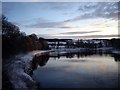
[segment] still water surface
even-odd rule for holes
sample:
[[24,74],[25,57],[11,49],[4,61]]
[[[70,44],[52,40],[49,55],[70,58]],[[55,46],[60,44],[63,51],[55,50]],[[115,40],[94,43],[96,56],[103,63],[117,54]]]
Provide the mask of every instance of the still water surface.
[[34,65],[33,78],[39,83],[42,88],[113,88],[118,87],[118,65],[119,61],[115,61],[120,59],[119,58],[115,56],[114,57],[109,54],[102,54],[82,55],[80,53],[78,57],[78,54],[68,54],[70,55],[66,55],[57,57],[52,57],[47,55],[43,56],[40,56],[38,60],[35,60],[33,61]]

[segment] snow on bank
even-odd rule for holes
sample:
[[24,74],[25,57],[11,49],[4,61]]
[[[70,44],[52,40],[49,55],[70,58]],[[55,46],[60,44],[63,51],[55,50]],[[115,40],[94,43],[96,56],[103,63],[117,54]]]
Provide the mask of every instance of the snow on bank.
[[[87,50],[84,48],[76,48],[74,49],[58,49],[54,50],[42,51],[35,51],[25,54],[21,54],[16,56],[11,62],[6,65],[7,70],[9,79],[10,79],[10,81],[14,87],[15,88],[29,88],[33,90],[35,90],[33,89],[37,87],[35,86],[37,86],[35,81],[34,81],[30,75],[30,71],[32,70],[31,67],[32,60],[35,54],[36,55],[41,55],[46,53],[51,52],[52,55],[51,56],[53,55],[54,56],[58,54],[58,53],[62,55],[62,54],[65,55],[63,54],[70,52],[68,53],[75,52],[83,52]],[[120,51],[113,50],[113,54],[114,53],[120,54]]]
[[32,70],[31,66],[32,64],[32,60],[35,55],[42,55],[49,52],[54,52],[54,53],[58,51],[60,51],[61,54],[63,54],[67,52],[79,51],[81,50],[82,52],[82,49],[63,49],[58,50],[53,50],[41,51],[37,50],[39,51],[33,51],[29,53],[24,54],[20,54],[15,57],[11,60],[9,60],[10,62],[5,65],[5,67],[7,71],[8,77],[10,81],[13,86],[13,88],[17,89],[20,88],[29,88],[35,90],[33,89],[37,87],[36,83],[37,84],[32,78],[30,75],[30,73]]
[[36,89],[36,83],[29,74],[31,70],[31,63],[34,56],[34,55],[38,54],[40,55],[49,51],[32,51],[34,52],[29,52],[31,53],[17,55],[14,59],[15,60],[13,60],[9,63],[6,65],[8,76],[10,80],[11,84],[12,82],[13,88],[17,89],[15,88],[29,88],[34,90],[35,87]]

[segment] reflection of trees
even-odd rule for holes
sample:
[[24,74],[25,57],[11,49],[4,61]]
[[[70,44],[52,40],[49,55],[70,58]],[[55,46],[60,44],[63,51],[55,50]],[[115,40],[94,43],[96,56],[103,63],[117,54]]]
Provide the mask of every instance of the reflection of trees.
[[112,56],[113,56],[115,61],[118,62],[116,61],[120,61],[120,55],[116,54],[112,54]]
[[116,62],[119,61],[120,61],[120,58],[116,57],[114,57],[114,58]]
[[[58,54],[57,56],[53,56],[51,57],[58,58],[58,60],[61,56],[65,56],[67,58],[74,58],[75,55],[77,58],[81,58],[93,55],[97,54],[98,55],[104,55],[102,54],[106,55],[110,53],[106,52],[98,51],[94,50],[96,51],[92,50],[88,51],[90,50],[82,52],[70,53],[66,53],[63,55]],[[32,61],[32,70],[35,70],[39,64],[41,66],[47,65],[46,64],[48,61],[50,56],[47,54],[45,55],[35,55]],[[120,61],[120,56],[115,54],[110,54],[113,58],[114,56],[114,60],[116,61]]]
[[20,31],[19,27],[8,21],[8,19],[3,15],[1,16],[0,14],[1,18],[0,20],[2,23],[1,22],[2,26],[2,58],[7,58],[13,55],[15,55],[19,53],[22,53],[35,50],[47,50],[49,49],[48,42],[43,38],[38,38],[36,34],[27,35],[23,32]]
[[46,64],[49,59],[49,55],[47,54],[45,55],[35,55],[32,61],[32,70],[35,70],[39,64],[41,66],[47,65]]
[[41,56],[40,56],[36,59],[38,59],[38,64],[41,66],[47,65],[46,64],[49,59],[49,55],[43,55]]
[[65,53],[61,55],[60,52],[56,55],[54,56],[50,56],[53,57],[56,59],[57,57],[58,59],[62,56],[65,56],[67,58],[74,58],[75,55],[77,58],[81,58],[93,55],[98,55],[102,56],[103,55],[107,55],[111,53],[107,51],[97,50],[92,50],[86,49],[85,51],[79,52],[71,52]]
[[75,54],[73,53],[66,53],[66,58],[73,58]]

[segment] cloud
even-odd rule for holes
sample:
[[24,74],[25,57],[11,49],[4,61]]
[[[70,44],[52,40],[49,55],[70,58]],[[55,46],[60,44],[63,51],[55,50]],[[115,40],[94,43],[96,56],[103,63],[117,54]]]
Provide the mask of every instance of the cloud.
[[46,39],[50,39],[54,38],[52,35],[48,34],[40,34],[36,36],[41,37],[42,37]]
[[60,35],[56,36],[48,34],[39,34],[38,37],[42,37],[46,39],[50,39],[57,38],[62,39],[66,38],[75,39],[94,39],[98,38],[96,39],[103,38],[108,38],[106,39],[111,38],[118,38],[120,35],[112,34],[114,35],[91,35],[77,36],[69,36],[71,35],[67,36],[58,36]]
[[57,39],[57,37],[60,38],[67,38],[80,39],[86,39],[90,38],[88,39],[99,38],[111,38],[118,37],[118,35],[86,35],[82,36],[56,36]]
[[47,21],[49,22],[46,21],[44,22],[36,22],[35,24],[25,25],[25,27],[34,28],[58,28],[64,25],[64,22],[51,22]]
[[[29,22],[35,21],[33,22],[35,23],[24,25],[25,27],[34,28],[55,28],[68,29],[73,27],[69,26],[65,26],[65,24],[68,23],[63,21],[65,20],[61,21],[51,21],[44,18],[37,18],[33,20],[33,19],[29,20]],[[28,22],[27,20],[26,22]]]
[[[3,13],[6,13],[7,16],[11,18],[12,22],[17,25],[21,27],[19,28],[24,28],[23,30],[27,32],[32,33],[29,31],[35,32],[36,29],[36,33],[46,34],[47,35],[42,35],[47,38],[49,37],[52,38],[54,37],[63,38],[100,38],[112,37],[111,33],[112,34],[117,34],[117,30],[118,28],[117,24],[118,6],[116,2],[76,2],[78,3],[70,2],[65,3],[59,2],[60,3],[56,2],[52,3],[52,2],[31,3],[27,2],[21,3],[13,2],[15,3],[3,3]],[[104,34],[108,34],[109,35],[104,35]],[[42,31],[43,29],[43,32],[39,32]],[[51,34],[51,35],[48,34],[52,33]]]
[[89,35],[87,36],[79,36],[77,37],[84,38],[97,38],[95,37],[99,38],[103,38],[114,37],[118,37],[118,35]]
[[[8,15],[10,14],[5,12],[11,12],[13,14],[12,10],[13,11],[19,11],[24,10],[28,11],[37,10],[48,10],[46,9],[53,10],[55,13],[56,11],[54,10],[58,10],[63,12],[61,13],[67,13],[67,11],[74,11],[74,13],[72,13],[76,16],[74,17],[75,18],[71,17],[68,16],[65,21],[63,18],[63,21],[58,21],[60,22],[53,20],[55,21],[51,21],[47,20],[46,21],[41,18],[36,19],[38,20],[33,20],[31,21],[35,23],[30,23],[29,25],[25,25],[25,27],[42,28],[71,28],[70,26],[65,26],[63,25],[70,22],[77,21],[86,19],[101,18],[109,18],[113,19],[117,18],[118,9],[118,5],[117,4],[119,3],[113,2],[76,2],[78,3],[72,2],[73,3],[69,2],[64,3],[62,2],[47,2],[31,3],[27,2],[21,3],[13,2],[15,3],[7,3],[9,2],[5,3],[4,1],[3,6],[3,13],[6,13]],[[77,15],[76,17],[77,14],[75,13],[78,13],[78,17]],[[74,8],[74,10],[71,9]],[[76,12],[75,10],[76,8]],[[35,21],[37,22],[34,22]]]
[[101,32],[99,31],[81,31],[83,32],[79,31],[80,32],[76,31],[78,32],[71,32],[59,33],[61,34],[65,34],[69,35],[76,34],[85,34],[90,33]]
[[107,3],[103,2],[105,3],[98,3],[98,7],[93,14],[95,14],[95,16],[97,16],[105,18],[117,19],[118,11],[118,3],[113,3],[115,2],[111,3]]
[[87,3],[83,2],[85,3],[81,3],[77,11],[76,10],[76,14],[78,12],[81,14],[79,15],[74,18],[63,21],[66,22],[70,22],[86,19],[99,18],[112,19],[116,19],[114,20],[118,19],[118,11],[119,13],[118,6],[118,2],[93,2]]
[[68,26],[62,26],[58,28],[69,29],[73,27]]

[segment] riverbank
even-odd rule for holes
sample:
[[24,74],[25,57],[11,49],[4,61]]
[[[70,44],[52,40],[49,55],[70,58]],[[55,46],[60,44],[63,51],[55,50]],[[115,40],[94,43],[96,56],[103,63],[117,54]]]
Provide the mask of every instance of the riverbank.
[[[10,86],[7,87],[12,88],[17,89],[20,88],[26,88],[34,90],[35,89],[39,88],[39,86],[38,86],[36,81],[32,79],[31,75],[30,77],[30,72],[32,71],[31,64],[32,66],[32,61],[33,57],[37,54],[41,55],[50,52],[48,51],[32,51],[32,52],[24,54],[20,54],[12,58],[10,58],[10,61],[5,64],[4,63],[3,69],[4,67],[4,75],[6,75],[7,79],[9,79],[7,83],[12,86],[8,87]],[[6,87],[2,87],[5,88],[6,88]]]
[[[3,68],[6,70],[2,71],[6,73],[4,75],[6,74],[8,78],[6,80],[10,79],[9,80],[9,82],[8,82],[12,88],[16,89],[17,88],[28,88],[33,90],[39,88],[40,88],[40,87],[34,79],[33,81],[33,78],[31,76],[31,71],[33,71],[32,68],[32,61],[34,56],[37,55],[43,55],[50,52],[50,54],[48,55],[53,56],[57,56],[59,53],[59,55],[63,55],[69,52],[69,53],[73,53],[80,52],[80,53],[87,52],[85,51],[90,49],[80,48],[76,48],[74,49],[58,49],[54,50],[38,51],[40,50],[29,52],[31,53],[21,54],[17,55],[9,60],[8,60],[9,62],[5,64]],[[113,54],[120,54],[120,51],[118,50],[112,50],[111,48],[107,48],[106,50],[110,50]],[[104,50],[100,48],[99,50]],[[8,85],[7,83],[6,85]]]
[[[52,50],[40,51],[42,50],[33,51],[29,53],[16,55],[16,56],[9,59],[10,60],[5,60],[8,61],[4,63],[3,67],[4,71],[3,69],[5,79],[2,79],[6,82],[6,81],[8,82],[3,85],[5,86],[4,88],[16,89],[21,88],[25,88],[34,89],[32,90],[39,88],[40,88],[40,87],[34,79],[33,81],[33,77],[32,79],[31,75],[32,70],[33,72],[32,67],[32,61],[34,56],[36,55],[40,56],[38,55],[45,55],[43,54],[51,52],[53,54],[57,53],[59,51],[61,55],[65,53],[62,52],[75,52],[77,50],[78,53],[78,50],[82,52],[83,51],[85,50],[83,49],[66,49],[62,50],[60,49],[58,50]],[[6,86],[7,84],[7,88]]]

